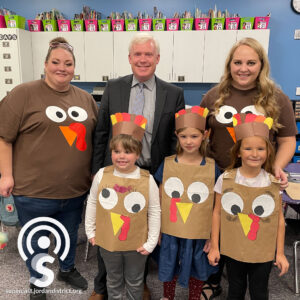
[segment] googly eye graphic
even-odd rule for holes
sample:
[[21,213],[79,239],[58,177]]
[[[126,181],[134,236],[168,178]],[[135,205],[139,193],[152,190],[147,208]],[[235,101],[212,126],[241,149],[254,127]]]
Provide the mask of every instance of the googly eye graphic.
[[204,183],[200,182],[192,182],[194,183],[190,184],[187,190],[187,193],[188,197],[193,203],[198,204],[202,203],[207,199],[209,195],[209,191],[207,186]]
[[255,215],[261,217],[267,217],[273,213],[275,207],[275,203],[273,198],[272,196],[267,194],[263,194],[254,199],[253,203],[252,204],[252,210]]
[[220,106],[219,112],[216,116],[216,120],[220,123],[224,124],[228,124],[232,122],[232,118],[234,114],[237,114],[237,112],[235,108],[231,106],[225,105],[221,107]]
[[118,196],[115,190],[111,188],[104,188],[99,194],[99,201],[102,207],[105,209],[109,210],[115,207],[118,202]]
[[246,113],[246,114],[250,113],[258,115],[264,115],[256,109],[254,105],[250,105],[245,107],[241,110],[241,113]]
[[78,122],[81,122],[86,120],[88,116],[87,112],[82,108],[77,106],[73,106],[68,109],[68,115],[74,120]]
[[171,177],[169,178],[168,178],[164,185],[164,189],[167,195],[172,198],[179,198],[182,196],[184,189],[183,183],[182,182],[179,178],[175,177]]
[[222,195],[221,202],[223,208],[228,214],[235,215],[242,212],[244,207],[244,203],[241,197],[237,194],[233,192],[228,192]]
[[66,118],[67,116],[65,111],[59,107],[55,106],[48,106],[45,111],[48,118],[53,121],[57,123],[60,123],[67,119]]
[[133,192],[129,194],[124,198],[124,206],[126,210],[130,213],[137,213],[141,211],[145,207],[146,201],[143,195],[139,192]]

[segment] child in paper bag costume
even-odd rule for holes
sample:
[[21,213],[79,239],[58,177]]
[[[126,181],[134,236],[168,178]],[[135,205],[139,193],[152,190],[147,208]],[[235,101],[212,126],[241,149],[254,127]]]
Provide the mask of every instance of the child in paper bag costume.
[[113,165],[100,169],[94,178],[87,204],[85,225],[88,239],[94,245],[100,246],[100,252],[105,264],[107,272],[107,289],[109,299],[121,299],[125,285],[127,299],[142,299],[144,285],[143,278],[146,259],[148,254],[152,252],[157,243],[160,229],[160,208],[158,188],[153,178],[148,171],[140,169],[135,163],[141,153],[142,147],[142,140],[147,120],[141,115],[131,115],[127,113],[117,113],[111,116],[113,137],[110,144]]
[[162,212],[162,234],[159,265],[159,279],[164,282],[164,299],[174,299],[176,282],[185,287],[189,287],[189,299],[200,299],[203,283],[212,273],[217,272],[217,268],[209,265],[206,252],[209,246],[207,242],[210,236],[214,196],[213,188],[218,173],[213,159],[205,157],[206,139],[205,123],[208,110],[197,105],[189,109],[179,111],[175,116],[176,134],[178,139],[177,148],[177,154],[166,158],[155,175],[156,180],[161,183],[160,188]]
[[[274,160],[274,150],[269,140],[269,130],[274,122],[271,118],[252,114],[236,114],[233,118],[233,123],[236,143],[232,149],[232,164],[219,178],[215,186],[216,199],[213,217],[211,248],[208,257],[211,265],[217,265],[221,252],[226,258],[227,274],[229,285],[228,295],[227,299],[244,299],[247,287],[247,279],[249,283],[249,291],[251,299],[256,300],[268,299],[268,281],[273,259],[277,258],[275,264],[280,270],[280,276],[287,272],[289,264],[284,254],[284,236],[285,228],[279,189],[279,181],[271,174]],[[219,250],[219,232],[220,234],[220,253]]]

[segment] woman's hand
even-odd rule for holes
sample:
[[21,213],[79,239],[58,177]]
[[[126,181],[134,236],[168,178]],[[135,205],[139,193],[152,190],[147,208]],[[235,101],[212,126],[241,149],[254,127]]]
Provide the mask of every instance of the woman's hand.
[[9,197],[11,195],[14,185],[14,180],[12,176],[1,176],[0,179],[0,194],[4,197]]
[[147,251],[144,247],[141,247],[137,249],[137,253],[138,252],[143,255],[148,255],[151,253]]
[[95,237],[91,238],[90,237],[89,242],[93,245],[91,246],[95,246]]
[[289,268],[289,264],[287,260],[285,255],[281,254],[282,255],[276,255],[276,260],[274,264],[274,265],[278,267],[281,272],[280,272],[279,276],[281,276],[285,274],[285,272],[286,274]]
[[288,186],[288,180],[287,175],[280,167],[274,166],[274,174],[276,178],[276,179],[280,180],[280,189],[281,191],[285,190]]
[[218,249],[215,249],[211,248],[208,255],[208,258],[210,265],[215,266],[217,266],[220,259],[220,253]]

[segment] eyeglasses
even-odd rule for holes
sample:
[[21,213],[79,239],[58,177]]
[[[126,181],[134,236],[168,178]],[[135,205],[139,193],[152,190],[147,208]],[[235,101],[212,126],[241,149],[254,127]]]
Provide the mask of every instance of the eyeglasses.
[[56,48],[64,48],[72,52],[73,52],[73,48],[70,44],[66,43],[56,42],[52,42],[49,44],[49,48],[51,49]]

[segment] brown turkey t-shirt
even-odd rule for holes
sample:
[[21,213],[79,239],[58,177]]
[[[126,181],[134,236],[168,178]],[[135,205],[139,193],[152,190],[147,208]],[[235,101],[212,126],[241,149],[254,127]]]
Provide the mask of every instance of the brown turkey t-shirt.
[[[219,98],[217,86],[206,94],[200,104],[203,107],[209,108],[208,127],[211,128],[209,148],[210,156],[214,158],[220,168],[224,169],[230,165],[230,150],[234,144],[234,142],[230,134],[230,130],[232,130],[232,116],[237,113],[247,113],[262,114],[257,111],[254,105],[254,100],[258,90],[255,88],[248,90],[239,90],[233,87],[230,88],[230,96],[224,101],[224,105],[221,107],[218,115],[213,115],[214,109],[215,101]],[[297,130],[292,106],[291,102],[287,96],[278,89],[276,92],[276,97],[280,112],[279,123],[283,126],[277,130],[279,132],[270,131],[270,140],[275,142],[276,137],[283,137],[294,136],[297,134]]]
[[0,102],[0,137],[13,145],[13,175],[15,183],[13,191],[13,195],[21,195],[30,197],[66,199],[79,196],[85,193],[90,187],[92,145],[92,135],[96,124],[97,112],[97,107],[91,95],[84,91],[71,85],[67,92],[58,92],[52,89],[42,79],[17,86]]

